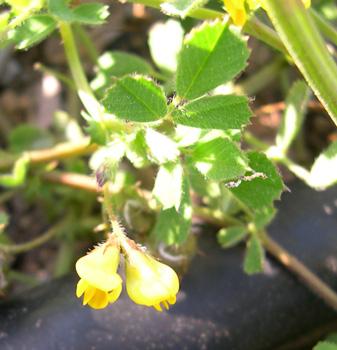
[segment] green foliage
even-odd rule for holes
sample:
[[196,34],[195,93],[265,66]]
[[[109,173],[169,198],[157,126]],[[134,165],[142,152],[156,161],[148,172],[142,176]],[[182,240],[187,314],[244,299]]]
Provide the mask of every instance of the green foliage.
[[98,59],[97,63],[98,67],[97,75],[91,83],[91,87],[96,93],[103,94],[104,89],[108,87],[114,83],[114,77],[121,78],[125,75],[130,74],[138,74],[151,75],[152,71],[152,67],[148,62],[141,58],[135,55],[118,51],[108,51],[101,55]]
[[30,17],[26,20],[19,26],[16,27],[9,35],[10,40],[13,41],[18,49],[24,49],[33,45],[41,41],[47,36],[53,32],[57,25],[57,21],[50,15],[41,14],[39,15],[35,15]]
[[37,127],[31,124],[21,124],[10,133],[9,138],[9,149],[13,152],[19,153],[24,151],[35,150],[43,149],[52,147],[54,143],[54,139],[51,134],[47,131]]
[[15,163],[11,174],[6,174],[0,175],[0,186],[9,187],[16,187],[22,185],[26,177],[27,170],[29,163],[29,158],[24,155],[18,159]]
[[249,52],[246,47],[246,40],[241,37],[237,28],[228,25],[228,22],[217,20],[214,22],[204,22],[203,25],[192,30],[185,39],[182,51],[179,56],[178,63],[176,81],[176,90],[179,97],[188,100],[194,99],[201,96],[220,85],[225,83],[236,76],[239,72],[245,68]]
[[157,85],[150,79],[140,76],[125,76],[124,78],[115,80],[115,84],[109,89],[108,89],[106,97],[101,101],[107,113],[113,114],[118,118],[128,121],[141,122],[149,122],[156,121],[167,114],[167,108],[166,99],[161,87]]
[[273,201],[280,198],[281,192],[285,189],[281,178],[276,169],[274,164],[263,154],[255,151],[245,152],[249,160],[249,167],[256,172],[262,172],[266,175],[266,179],[258,177],[255,178],[250,181],[244,181],[237,187],[229,189],[229,190],[245,204],[255,210],[262,210],[267,207],[271,207],[273,205]]
[[315,350],[337,350],[337,346],[336,344],[325,341],[321,341],[312,349]]
[[168,245],[176,244],[180,244],[185,241],[186,238],[190,229],[192,214],[192,210],[189,192],[189,185],[186,178],[183,176],[182,183],[182,192],[179,205],[177,211],[176,207],[172,207],[168,209],[164,209],[159,212],[157,220],[153,232],[156,236],[158,240],[162,240]]
[[212,180],[225,180],[241,176],[245,173],[248,168],[248,160],[245,156],[242,150],[239,149],[236,144],[228,139],[219,137],[203,143],[194,148],[193,159],[198,170],[208,178]]
[[233,246],[242,241],[247,234],[248,232],[247,227],[242,226],[231,226],[233,227],[225,228],[221,229],[218,233],[217,236],[219,244],[224,248],[228,248]]
[[264,250],[261,243],[258,238],[254,237],[252,237],[248,243],[248,244],[245,257],[244,266],[244,270],[247,274],[251,274],[258,273],[262,271],[264,266]]
[[249,123],[248,118],[252,116],[252,113],[248,107],[248,99],[242,96],[232,95],[218,95],[209,97],[207,96],[191,102],[180,107],[175,110],[171,114],[177,124],[205,129],[241,129],[242,126]]

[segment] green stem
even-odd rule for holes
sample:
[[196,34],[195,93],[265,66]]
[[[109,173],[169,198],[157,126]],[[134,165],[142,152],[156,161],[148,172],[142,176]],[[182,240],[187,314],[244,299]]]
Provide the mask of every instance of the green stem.
[[218,210],[216,211],[211,209],[207,207],[193,206],[193,214],[197,217],[213,225],[217,226],[224,227],[232,225],[238,226],[242,226],[244,223],[238,219],[229,215],[222,213]]
[[260,237],[262,242],[262,243],[267,252],[271,254],[289,270],[299,277],[307,286],[317,294],[331,306],[337,311],[337,294],[326,284],[321,280],[311,271],[304,265],[298,260],[283,248],[269,237],[264,231]]
[[125,237],[124,233],[123,233],[119,224],[114,214],[111,203],[110,199],[109,182],[107,182],[104,186],[104,200],[107,210],[111,222],[112,230],[112,235],[118,239],[122,242],[124,241]]
[[45,66],[39,62],[34,64],[34,68],[42,72],[47,73],[55,77],[62,82],[68,85],[71,89],[76,90],[76,87],[73,81],[63,74],[56,71],[50,68]]
[[103,122],[103,112],[99,103],[91,90],[83,70],[78,53],[72,30],[70,24],[62,21],[60,21],[59,24],[60,28],[60,32],[62,37],[66,55],[74,81],[78,91],[78,94],[83,104],[89,113],[95,121],[99,122]]
[[9,245],[10,244],[0,244],[0,251],[5,253],[6,254],[17,254],[25,252],[33,249],[41,245],[49,240],[65,228],[68,224],[70,220],[69,216],[61,221],[42,235],[30,241],[25,243]]
[[274,26],[284,44],[296,65],[308,83],[311,88],[327,111],[333,121],[337,126],[337,67],[326,47],[325,43],[315,25],[309,13],[304,7],[300,0],[264,0],[263,3]]
[[75,25],[74,23],[74,29],[77,35],[83,43],[87,50],[91,60],[93,64],[97,64],[97,61],[99,57],[99,54],[93,42],[87,32],[80,24],[76,23]]

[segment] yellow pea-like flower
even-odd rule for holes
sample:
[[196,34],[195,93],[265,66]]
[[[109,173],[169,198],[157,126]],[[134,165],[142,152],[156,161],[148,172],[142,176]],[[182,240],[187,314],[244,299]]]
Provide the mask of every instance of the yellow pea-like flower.
[[137,304],[149,306],[154,306],[157,311],[162,311],[160,304],[162,303],[167,310],[169,308],[168,303],[173,305],[176,301],[176,295],[179,289],[179,280],[177,275],[171,267],[159,262],[146,253],[141,250],[135,245],[133,241],[127,240],[123,246],[126,254],[125,266],[126,272],[126,287],[128,295]]
[[84,293],[83,301],[83,305],[89,304],[88,305],[95,309],[100,309],[106,307],[108,303],[112,303],[118,299],[122,289],[122,279],[116,272],[118,267],[120,252],[119,244],[115,241],[109,242],[93,250],[88,254],[77,261],[76,266],[76,271],[81,278],[77,285],[76,296],[81,297]]
[[[247,20],[247,13],[246,9],[253,9],[259,6],[262,6],[263,1],[259,0],[223,0],[226,10],[232,19],[235,25],[239,26],[243,26],[246,22]],[[311,4],[311,0],[302,0],[302,1],[306,8],[308,8]]]

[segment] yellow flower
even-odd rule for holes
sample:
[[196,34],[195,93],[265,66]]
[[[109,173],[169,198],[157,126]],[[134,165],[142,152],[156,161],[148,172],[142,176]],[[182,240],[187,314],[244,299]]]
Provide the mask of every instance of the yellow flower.
[[173,269],[166,265],[157,261],[149,255],[140,250],[134,243],[133,241],[127,240],[123,246],[126,253],[125,270],[126,268],[126,287],[129,297],[137,304],[149,306],[154,306],[157,311],[162,311],[160,304],[161,302],[167,310],[169,308],[168,303],[173,305],[176,301],[176,295],[179,289],[179,281],[177,275]]
[[122,279],[116,272],[119,262],[119,257],[120,253],[119,244],[115,241],[109,242],[95,249],[85,256],[79,259],[76,264],[76,269],[78,274],[81,278],[77,285],[76,296],[80,297],[84,292],[83,305],[87,304],[93,308],[98,309],[106,307],[108,303],[112,303],[118,299],[122,289]]
[[[247,14],[246,9],[253,9],[259,6],[262,6],[262,1],[260,0],[223,0],[226,10],[232,19],[235,25],[239,26],[243,26],[246,22],[247,18]],[[307,9],[311,5],[311,0],[301,0]],[[246,7],[245,5],[246,2]]]

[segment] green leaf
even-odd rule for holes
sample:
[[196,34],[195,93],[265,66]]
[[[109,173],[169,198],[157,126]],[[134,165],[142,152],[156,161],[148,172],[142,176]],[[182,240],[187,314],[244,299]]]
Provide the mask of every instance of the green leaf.
[[192,12],[198,8],[206,4],[209,0],[174,0],[176,1],[165,2],[160,5],[162,10],[167,14],[170,16],[181,16],[179,17],[184,18],[187,16]]
[[[6,3],[12,7],[15,11],[15,14],[26,11],[30,9],[34,9],[38,10],[43,6],[44,0],[6,0]],[[0,3],[1,5],[1,1]]]
[[276,139],[276,143],[277,147],[281,149],[283,153],[286,153],[292,142],[295,138],[301,128],[306,111],[308,102],[310,95],[310,89],[304,81],[296,81],[293,85],[288,94],[286,102],[286,108],[277,133]]
[[321,341],[317,343],[317,345],[312,349],[315,350],[337,350],[337,346],[336,344],[325,341]]
[[249,159],[249,167],[256,172],[260,172],[266,174],[266,180],[258,176],[250,181],[242,181],[238,187],[230,188],[230,191],[242,202],[254,210],[262,210],[266,207],[271,207],[274,200],[279,199],[281,192],[285,189],[281,178],[276,169],[274,164],[263,154],[256,151],[246,152],[246,155]]
[[68,8],[68,4],[66,0],[49,0],[49,11],[51,14],[65,22],[71,23],[73,20],[73,14],[69,7]]
[[73,19],[74,20],[81,23],[93,25],[99,25],[105,23],[105,19],[109,16],[108,6],[98,3],[89,3],[74,8],[72,9]]
[[325,151],[321,153],[314,163],[311,169],[308,181],[308,184],[313,187],[320,188],[325,188],[332,185],[337,182],[337,171],[336,173],[337,165],[337,141],[334,141]]
[[271,207],[267,207],[260,211],[255,213],[253,221],[256,228],[262,228],[267,226],[273,219],[277,211],[275,208]]
[[108,113],[114,114],[118,118],[135,122],[150,122],[155,121],[163,117],[167,114],[167,105],[165,96],[160,86],[156,85],[153,81],[142,76],[127,76],[119,80],[117,78],[115,85],[107,91],[106,97],[102,101],[102,103]]
[[199,145],[194,149],[193,159],[198,170],[208,178],[212,180],[223,180],[241,176],[243,175],[248,168],[248,159],[244,156],[243,151],[238,148],[235,143],[227,139],[219,137]]
[[135,135],[133,139],[129,140],[128,141],[127,143],[126,156],[130,161],[136,168],[142,168],[146,166],[150,165],[146,151],[146,142],[144,133],[141,131]]
[[189,100],[194,99],[227,82],[233,78],[242,70],[246,67],[246,61],[250,53],[246,48],[246,39],[240,36],[238,27],[233,26],[229,26],[227,21],[216,20],[212,22],[206,22],[197,29],[193,29],[185,39],[183,48],[179,56],[178,63],[176,81],[176,90],[179,97]]
[[0,31],[1,31],[6,27],[9,22],[10,16],[10,12],[4,12],[0,14]]
[[13,170],[11,174],[6,174],[0,175],[0,186],[9,187],[13,187],[20,186],[24,181],[26,177],[27,170],[29,163],[29,159],[28,157],[24,155],[17,160],[14,165]]
[[238,227],[234,227],[224,228],[219,231],[217,235],[218,241],[220,245],[224,248],[232,247],[238,243],[246,236],[248,231],[247,227],[246,227],[236,226]]
[[244,264],[244,270],[247,274],[251,274],[258,273],[262,271],[264,267],[264,250],[260,242],[257,238],[252,238],[249,242],[247,247]]
[[185,147],[190,146],[194,144],[198,141],[201,136],[202,130],[200,129],[188,127],[182,125],[178,125],[175,129],[175,139],[178,144],[179,147]]
[[48,35],[53,32],[57,25],[57,21],[52,17],[48,15],[35,15],[30,17],[26,20],[19,26],[15,27],[15,29],[9,33],[9,37],[16,45],[16,49],[24,49],[33,45],[39,42]]
[[153,191],[153,194],[163,206],[163,210],[174,207],[178,210],[181,201],[183,180],[183,170],[180,162],[176,163],[167,163],[162,165],[159,170],[156,179]]
[[253,115],[247,104],[248,104],[248,100],[245,96],[229,95],[218,95],[209,97],[207,96],[191,102],[180,107],[172,112],[171,115],[176,123],[192,127],[206,129],[241,129],[243,125],[249,124],[248,118]]
[[150,29],[148,43],[150,50],[151,56],[156,65],[162,70],[171,74],[175,72],[177,67],[177,63],[178,55],[182,47],[184,31],[181,25],[177,20],[170,19],[164,23],[157,23]]
[[19,153],[24,151],[35,150],[39,150],[52,147],[54,144],[54,140],[51,134],[47,130],[41,129],[33,125],[27,124],[21,124],[12,131],[9,136],[9,149],[13,152]]
[[192,210],[189,191],[189,186],[186,178],[183,178],[182,193],[181,200],[178,211],[174,207],[160,211],[158,215],[157,221],[153,230],[158,240],[164,241],[166,245],[179,244],[183,243],[187,236],[191,226]]
[[89,120],[87,121],[89,125],[89,126],[84,128],[89,134],[91,137],[90,143],[95,143],[99,145],[105,145],[106,143],[106,134],[105,130],[102,125],[102,123],[93,120]]
[[166,136],[150,128],[146,130],[145,137],[146,143],[149,148],[151,157],[152,157],[153,161],[159,164],[164,164],[162,163],[170,162],[176,160],[180,153],[176,143]]
[[104,89],[110,86],[115,82],[114,77],[121,78],[125,75],[130,74],[138,74],[151,75],[153,70],[151,66],[148,62],[137,56],[132,54],[115,51],[108,51],[101,55],[98,59],[98,71],[96,76],[90,85],[93,90],[97,93],[102,94]]

